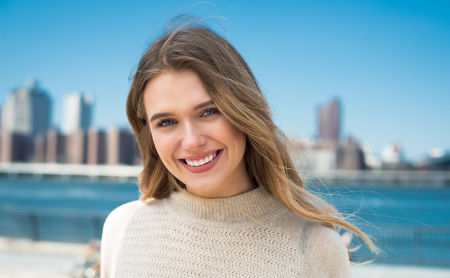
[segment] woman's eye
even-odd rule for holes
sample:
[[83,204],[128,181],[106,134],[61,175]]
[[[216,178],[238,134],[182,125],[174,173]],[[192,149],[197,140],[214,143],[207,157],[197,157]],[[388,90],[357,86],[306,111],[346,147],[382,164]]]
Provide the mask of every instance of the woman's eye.
[[157,126],[160,127],[165,127],[175,124],[176,122],[175,120],[167,119],[163,120],[160,120],[162,121],[158,122]]
[[220,111],[216,108],[210,108],[201,113],[201,116],[204,117],[210,116],[219,112]]

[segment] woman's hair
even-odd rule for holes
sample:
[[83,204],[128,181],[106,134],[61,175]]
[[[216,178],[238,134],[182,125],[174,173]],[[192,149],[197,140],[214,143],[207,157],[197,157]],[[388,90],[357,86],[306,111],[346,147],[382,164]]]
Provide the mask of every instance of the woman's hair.
[[369,237],[347,221],[330,205],[305,189],[304,184],[298,173],[288,150],[289,142],[285,135],[273,122],[269,107],[260,89],[252,72],[242,57],[231,44],[211,30],[202,26],[191,26],[172,30],[153,42],[140,61],[131,86],[127,101],[127,115],[138,141],[144,168],[140,175],[139,187],[142,194],[141,199],[146,200],[150,198],[163,198],[184,185],[167,170],[160,159],[153,143],[143,102],[143,94],[146,84],[156,76],[165,71],[178,71],[191,70],[198,74],[215,105],[228,121],[246,135],[246,148],[244,157],[247,173],[253,183],[264,187],[279,201],[292,211],[305,218],[321,222],[330,228],[343,227],[360,236],[372,250],[376,249]]

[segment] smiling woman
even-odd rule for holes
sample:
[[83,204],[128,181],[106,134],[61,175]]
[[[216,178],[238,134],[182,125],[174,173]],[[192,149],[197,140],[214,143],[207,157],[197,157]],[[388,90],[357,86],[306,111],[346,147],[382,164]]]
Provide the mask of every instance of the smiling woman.
[[288,151],[288,141],[271,119],[270,110],[249,67],[231,44],[206,27],[196,26],[177,29],[169,32],[154,42],[141,59],[128,96],[127,115],[138,140],[144,167],[140,177],[141,200],[123,205],[112,212],[105,222],[102,240],[101,277],[350,277],[350,266],[348,253],[336,230],[342,227],[358,235],[375,251],[369,238],[357,228],[345,221],[335,209],[305,189]]
[[166,71],[149,81],[144,90],[144,105],[150,120],[150,131],[157,152],[162,162],[169,172],[185,185],[188,192],[198,196],[209,198],[230,197],[248,191],[253,187],[246,171],[243,158],[246,144],[245,134],[231,124],[220,112],[215,105],[197,74],[191,70]]

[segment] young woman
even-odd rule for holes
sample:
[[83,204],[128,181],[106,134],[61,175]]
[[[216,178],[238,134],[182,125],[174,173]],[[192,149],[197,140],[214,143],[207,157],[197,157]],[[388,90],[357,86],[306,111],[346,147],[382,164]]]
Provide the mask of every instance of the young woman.
[[350,266],[348,252],[335,228],[342,227],[358,235],[373,247],[368,237],[343,219],[338,212],[319,198],[305,190],[303,182],[297,172],[288,152],[286,138],[273,122],[268,105],[249,67],[232,45],[206,27],[186,27],[168,33],[154,42],[141,59],[128,96],[127,113],[140,147],[144,168],[140,176],[141,199],[121,206],[109,215],[104,225],[101,255],[101,277],[350,277]]

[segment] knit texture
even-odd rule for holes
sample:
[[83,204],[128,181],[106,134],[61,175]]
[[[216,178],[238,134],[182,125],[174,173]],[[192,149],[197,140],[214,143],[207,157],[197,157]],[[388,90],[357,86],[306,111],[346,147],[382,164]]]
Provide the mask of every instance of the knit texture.
[[346,248],[336,232],[320,224],[309,221],[293,213],[277,201],[264,188],[260,187],[246,193],[233,197],[211,200],[201,200],[193,198],[182,192],[173,192],[169,198],[153,201],[148,204],[137,201],[126,204],[114,210],[108,217],[104,225],[102,245],[101,277],[274,277],[350,277],[350,266]]

